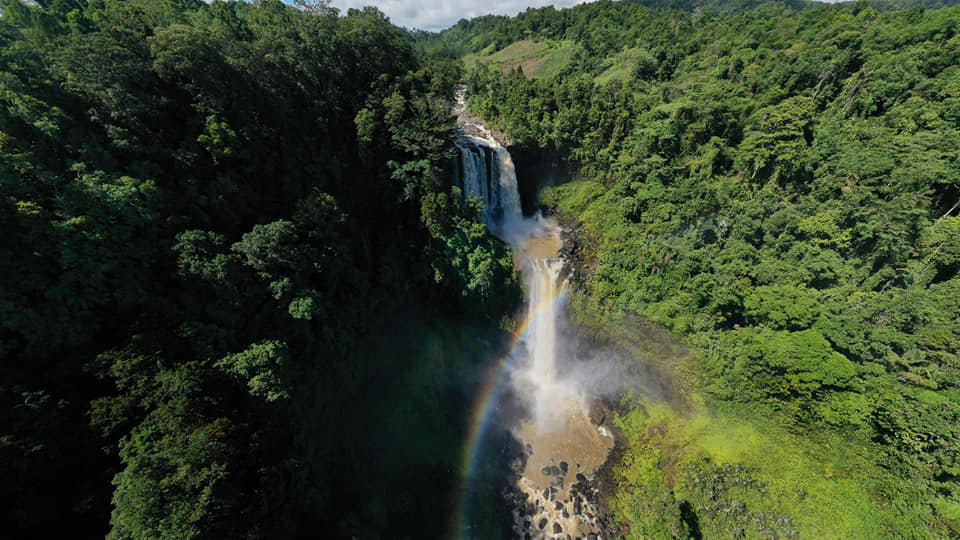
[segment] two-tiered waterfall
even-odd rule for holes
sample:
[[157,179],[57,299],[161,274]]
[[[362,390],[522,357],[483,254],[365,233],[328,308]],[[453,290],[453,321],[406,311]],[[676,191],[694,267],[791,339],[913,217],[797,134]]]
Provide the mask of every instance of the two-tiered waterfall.
[[557,367],[562,353],[558,330],[567,285],[564,261],[558,255],[562,245],[560,229],[554,222],[539,215],[525,219],[522,214],[517,179],[511,156],[484,125],[466,114],[464,90],[458,92],[457,112],[460,120],[459,155],[456,180],[466,196],[479,197],[484,203],[483,220],[491,232],[511,245],[515,262],[523,274],[527,293],[526,316],[519,333],[521,343],[511,377],[513,391],[526,406],[528,414],[513,427],[514,434],[525,449],[513,509],[514,534],[522,538],[545,538],[564,537],[599,538],[601,529],[595,504],[595,494],[588,492],[588,480],[605,459],[614,441],[588,420],[586,399],[578,390],[576,381],[565,380]]

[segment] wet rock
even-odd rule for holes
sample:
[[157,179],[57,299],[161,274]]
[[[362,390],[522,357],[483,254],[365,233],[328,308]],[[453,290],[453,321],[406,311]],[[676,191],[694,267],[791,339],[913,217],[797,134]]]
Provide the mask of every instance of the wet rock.
[[546,476],[551,476],[550,472],[551,468],[551,467],[547,466],[549,467],[543,467],[541,470],[541,474],[545,475]]
[[547,518],[541,518],[541,519],[538,525],[539,529],[543,530],[545,528],[548,521]]
[[559,534],[562,532],[562,528],[560,524],[555,522],[553,525],[553,531],[555,534]]
[[547,488],[545,488],[542,493],[542,497],[545,499],[549,499],[551,494],[549,489]]
[[570,518],[570,514],[568,513],[566,509],[565,508],[562,512],[562,514],[565,519],[569,519]]
[[567,462],[563,461],[562,460],[559,464],[559,472],[561,475],[565,475],[568,473],[569,467]]
[[580,515],[582,511],[582,499],[578,496],[574,498],[573,509],[574,515]]
[[532,524],[531,521],[527,520],[525,520],[524,519],[523,524],[524,529],[529,529]]
[[607,409],[601,400],[595,400],[589,413],[589,419],[594,425],[601,426],[604,424],[607,419]]
[[527,453],[529,456],[533,456],[534,454],[534,452],[531,444],[529,443],[527,443],[525,448]]
[[596,534],[594,533],[589,533],[587,539],[590,540],[598,540],[598,538]]
[[563,503],[560,501],[556,501],[555,504],[555,510],[562,510],[564,507]]
[[577,473],[576,476],[577,482],[584,483],[588,482],[586,476],[581,473]]

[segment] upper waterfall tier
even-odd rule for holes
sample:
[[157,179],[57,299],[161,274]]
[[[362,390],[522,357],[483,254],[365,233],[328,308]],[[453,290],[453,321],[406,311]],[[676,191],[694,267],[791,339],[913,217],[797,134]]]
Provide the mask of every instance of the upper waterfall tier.
[[492,231],[496,232],[522,220],[522,212],[515,168],[510,155],[506,148],[496,140],[490,130],[480,122],[469,118],[465,111],[465,89],[461,88],[457,93],[457,111],[460,124],[458,139],[459,158],[456,164],[456,182],[465,195],[479,197],[484,204],[483,221]]

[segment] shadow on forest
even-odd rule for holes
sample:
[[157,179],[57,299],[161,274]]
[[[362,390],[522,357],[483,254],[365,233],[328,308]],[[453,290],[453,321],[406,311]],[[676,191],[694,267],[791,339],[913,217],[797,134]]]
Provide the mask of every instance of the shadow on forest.
[[[441,538],[450,534],[460,499],[462,461],[469,428],[470,409],[492,363],[508,336],[487,321],[454,319],[416,308],[386,316],[360,341],[351,361],[342,363],[342,373],[333,373],[318,391],[311,416],[302,434],[308,455],[311,503],[302,532],[328,531],[336,538]],[[507,452],[488,451],[471,488],[475,506],[473,514],[484,529],[475,531],[478,536],[499,537],[510,520],[498,494],[509,479]],[[489,448],[510,446],[512,438],[506,431],[493,426],[484,443]]]

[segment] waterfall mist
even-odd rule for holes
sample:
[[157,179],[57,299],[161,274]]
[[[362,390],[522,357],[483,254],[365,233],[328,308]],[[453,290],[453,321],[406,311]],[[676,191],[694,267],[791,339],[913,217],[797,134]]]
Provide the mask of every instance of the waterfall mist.
[[565,322],[565,302],[568,285],[569,271],[559,253],[562,246],[561,229],[553,220],[539,214],[523,217],[514,164],[509,153],[481,123],[471,123],[461,132],[456,180],[466,196],[476,197],[484,201],[483,221],[491,232],[511,246],[516,264],[521,272],[527,293],[524,336],[520,359],[513,367],[512,380],[515,391],[539,431],[560,429],[575,401],[586,417],[591,399],[615,395],[622,390],[625,374],[619,362],[608,361],[602,356],[585,357],[573,353],[582,349],[579,338]]

